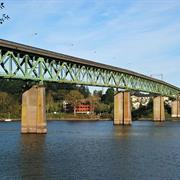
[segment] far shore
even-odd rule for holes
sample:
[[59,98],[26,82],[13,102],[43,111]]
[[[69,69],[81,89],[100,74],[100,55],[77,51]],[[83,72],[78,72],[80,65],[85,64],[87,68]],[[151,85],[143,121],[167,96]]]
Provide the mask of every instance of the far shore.
[[[111,119],[106,119],[108,118],[102,119],[92,119],[88,118],[90,119],[87,118],[85,119],[81,118],[83,119],[79,118],[66,118],[68,119],[64,118],[60,119],[56,118],[48,118],[47,121],[111,121]],[[21,118],[13,119],[14,118],[10,119],[9,120],[10,121],[21,121]],[[0,122],[4,122],[7,121],[7,122],[9,121],[6,119],[0,119]]]
[[[70,117],[68,118],[47,118],[47,121],[113,121],[113,119],[111,118],[87,118],[73,117],[75,118]],[[21,118],[2,118],[1,120],[0,118],[0,122],[4,122],[17,121],[21,121]],[[132,119],[132,121],[153,121],[153,119],[151,118],[141,118],[137,119]],[[164,121],[179,121],[179,119],[170,117],[169,117]]]

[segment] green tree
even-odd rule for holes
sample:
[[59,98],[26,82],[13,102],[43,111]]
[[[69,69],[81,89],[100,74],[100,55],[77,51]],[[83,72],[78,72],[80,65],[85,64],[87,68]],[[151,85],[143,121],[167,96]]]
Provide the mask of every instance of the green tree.
[[54,110],[53,108],[54,104],[54,100],[51,92],[49,92],[46,97],[46,108],[48,113],[55,111]]
[[56,92],[54,99],[55,97],[55,101],[63,101],[64,100],[67,93],[69,93],[69,90],[64,89],[60,89],[56,91],[57,93]]
[[109,111],[110,106],[104,103],[98,102],[97,102],[95,106],[95,112],[98,114],[104,113],[108,113]]
[[11,94],[9,94],[6,92],[0,92],[0,114],[1,118],[7,118],[9,113],[10,115],[11,113],[12,117],[20,117],[20,113],[21,107],[17,97]]
[[138,109],[132,109],[132,117],[135,119],[144,118],[148,118],[152,117],[153,109],[153,102],[152,97],[146,106],[140,105]]
[[93,95],[96,96],[100,97],[101,98],[103,94],[102,91],[102,90],[97,91],[99,90],[94,90]]
[[109,104],[114,102],[114,89],[112,88],[108,88],[105,94],[102,96],[101,101],[106,104]]
[[72,104],[73,105],[74,113],[75,114],[76,114],[75,109],[75,107],[79,104],[82,99],[84,99],[84,97],[82,93],[81,93],[77,90],[71,90],[65,97],[65,99],[67,102]]
[[85,86],[81,85],[79,88],[80,93],[84,95],[85,98],[87,98],[90,94],[89,88]]

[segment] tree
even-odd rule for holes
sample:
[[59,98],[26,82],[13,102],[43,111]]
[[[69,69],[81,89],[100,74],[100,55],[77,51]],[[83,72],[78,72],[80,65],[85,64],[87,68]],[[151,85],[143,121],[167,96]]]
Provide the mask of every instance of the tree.
[[138,109],[133,109],[132,112],[132,117],[135,119],[144,118],[148,118],[152,116],[153,110],[153,102],[152,97],[146,106],[143,106],[141,103]]
[[63,101],[64,100],[66,95],[69,91],[69,90],[64,89],[61,89],[57,90],[57,94],[56,92],[54,99],[57,101]]
[[[5,21],[10,19],[10,18],[7,14],[3,13],[0,18],[0,24],[3,24]],[[4,3],[2,1],[0,4],[0,10],[4,9],[5,7]]]
[[84,99],[84,97],[82,93],[81,93],[77,90],[71,90],[65,97],[65,99],[67,102],[72,104],[73,105],[74,113],[75,114],[76,114],[75,109],[75,107],[79,104],[82,99]]
[[8,93],[4,92],[0,92],[0,112],[5,112],[7,110],[9,103]]
[[82,85],[79,87],[80,94],[81,92],[83,94],[86,99],[90,94],[89,88]]
[[16,80],[4,79],[0,79],[0,91],[6,92],[17,95],[18,97],[25,89],[29,89],[29,87],[26,87],[26,82],[22,80]]
[[93,95],[96,96],[100,97],[101,98],[103,94],[102,90],[97,91],[99,90],[94,90]]
[[112,88],[108,88],[106,92],[102,97],[101,99],[103,103],[104,102],[105,104],[109,104],[114,102],[114,89]]
[[53,110],[54,100],[51,92],[49,92],[46,97],[46,106],[47,112],[52,112]]
[[97,102],[95,106],[95,112],[98,114],[104,113],[108,113],[109,111],[109,107],[110,109],[109,105],[103,103]]
[[13,95],[9,94],[6,92],[0,92],[0,115],[2,119],[2,117],[4,118],[6,117],[7,119],[7,114],[10,113],[14,116],[18,117],[19,116],[21,107],[19,101],[18,103],[18,98]]

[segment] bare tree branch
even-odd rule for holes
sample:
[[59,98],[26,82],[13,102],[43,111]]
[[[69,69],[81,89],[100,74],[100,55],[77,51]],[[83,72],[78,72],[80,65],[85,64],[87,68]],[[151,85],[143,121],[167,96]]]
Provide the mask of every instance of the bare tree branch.
[[[0,18],[0,24],[3,24],[5,21],[10,19],[9,15],[5,14],[6,13],[3,13]],[[0,10],[4,9],[5,7],[3,2],[1,2],[0,5]]]
[[0,5],[0,9],[3,9],[5,7],[3,2],[1,2]]

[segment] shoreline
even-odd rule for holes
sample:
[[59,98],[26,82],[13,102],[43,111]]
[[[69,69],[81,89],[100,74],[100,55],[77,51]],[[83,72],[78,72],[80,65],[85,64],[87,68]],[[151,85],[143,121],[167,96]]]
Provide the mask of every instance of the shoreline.
[[[47,121],[113,121],[113,119],[109,118],[78,118],[80,117],[75,118],[69,117],[71,118],[47,118]],[[17,121],[21,121],[21,118],[2,118],[4,119],[0,119],[0,122],[8,122]],[[153,121],[153,119],[151,118],[142,118],[138,119],[132,119],[132,121]],[[180,119],[176,118],[168,118],[164,121],[179,121]]]
[[[94,118],[95,119],[81,118],[83,119],[77,118],[64,118],[60,119],[56,118],[48,118],[47,121],[109,121],[113,120],[109,118],[110,119],[106,118],[104,119],[100,119]],[[14,118],[11,119],[6,121],[6,119],[0,119],[0,122],[8,122],[17,121],[21,121],[21,118],[17,118],[13,119]]]

